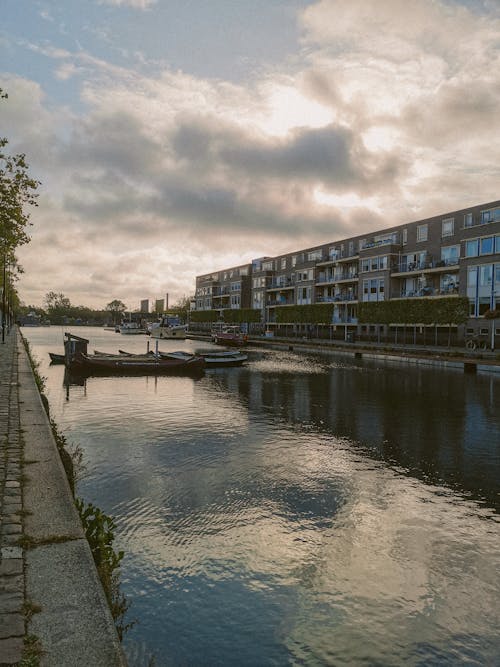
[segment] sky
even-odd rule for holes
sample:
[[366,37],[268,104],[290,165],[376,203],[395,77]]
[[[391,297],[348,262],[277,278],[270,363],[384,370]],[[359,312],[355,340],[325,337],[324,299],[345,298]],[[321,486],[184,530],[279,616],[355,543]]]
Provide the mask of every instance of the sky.
[[31,242],[17,252],[25,271],[17,287],[24,304],[42,305],[48,291],[63,292],[73,304],[101,308],[116,298],[137,310],[140,299],[169,297],[169,303],[194,294],[196,275],[376,230],[500,198],[500,1],[494,0],[154,0],[0,0],[0,85],[10,97],[0,103],[0,136],[8,137],[10,153],[26,152],[31,175],[40,180],[38,207],[31,210]]

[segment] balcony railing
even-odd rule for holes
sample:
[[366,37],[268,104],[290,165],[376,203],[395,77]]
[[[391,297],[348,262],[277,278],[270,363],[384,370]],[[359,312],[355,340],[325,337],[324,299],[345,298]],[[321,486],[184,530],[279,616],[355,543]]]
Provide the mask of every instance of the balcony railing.
[[320,296],[316,297],[316,303],[328,303],[347,302],[358,301],[358,296],[354,294],[344,294],[346,295],[324,296]]
[[405,298],[419,298],[431,296],[447,296],[456,295],[460,292],[458,286],[447,287],[439,289],[429,286],[427,286],[420,289],[414,290],[402,290],[399,292],[394,292],[390,297],[394,299]]
[[399,273],[421,271],[427,269],[432,269],[441,268],[445,269],[448,267],[458,267],[459,263],[459,258],[453,258],[451,259],[442,259],[437,261],[431,260],[427,260],[423,262],[411,262],[409,263],[405,262],[395,265],[392,270]]
[[342,281],[347,280],[357,280],[359,276],[358,272],[346,272],[348,273],[332,274],[319,274],[316,281],[318,283],[333,283]]

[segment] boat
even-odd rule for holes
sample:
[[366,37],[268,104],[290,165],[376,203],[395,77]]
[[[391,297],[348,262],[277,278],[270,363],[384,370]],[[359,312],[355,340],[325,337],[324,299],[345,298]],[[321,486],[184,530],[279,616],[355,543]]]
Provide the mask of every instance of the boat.
[[70,365],[71,371],[87,374],[120,374],[124,375],[137,374],[196,374],[202,372],[205,366],[205,360],[195,355],[189,355],[181,358],[177,357],[161,358],[152,354],[136,355],[104,354],[90,355],[83,353],[78,353],[72,360]]
[[65,362],[65,355],[63,354],[58,354],[49,352],[49,356],[52,364],[64,364]]
[[185,339],[186,337],[187,325],[180,324],[179,319],[165,316],[158,322],[153,323],[148,327],[151,338],[162,339]]
[[[218,351],[203,353],[198,353],[196,356],[204,358],[206,368],[221,367],[239,366],[248,360],[248,356],[239,351]],[[160,351],[156,352],[150,351],[148,354],[157,356],[164,359],[172,358],[185,359],[192,357],[190,353],[184,351],[164,352]],[[128,357],[141,356],[123,350],[119,350],[120,354]]]
[[124,321],[119,327],[119,333],[128,335],[147,334],[146,328],[142,327],[140,323],[135,321]]
[[223,345],[240,347],[246,345],[248,341],[247,335],[242,333],[238,326],[228,326],[219,332],[217,331],[213,333],[213,339],[216,344]]

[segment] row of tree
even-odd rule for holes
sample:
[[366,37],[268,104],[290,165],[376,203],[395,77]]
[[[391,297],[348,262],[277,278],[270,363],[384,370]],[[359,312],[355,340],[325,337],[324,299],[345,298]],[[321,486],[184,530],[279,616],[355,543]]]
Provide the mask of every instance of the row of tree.
[[[45,295],[43,307],[31,306],[19,306],[17,313],[21,316],[34,312],[41,320],[48,321],[52,324],[67,324],[72,323],[98,325],[111,324],[116,324],[120,322],[128,311],[127,307],[121,300],[115,299],[108,303],[104,309],[95,309],[85,306],[72,304],[69,297],[62,293],[51,291]],[[175,314],[186,322],[189,299],[185,297],[181,297],[168,311]]]
[[[29,176],[25,154],[10,155],[8,151],[8,140],[4,137],[0,137],[0,255],[1,269],[0,273],[2,329],[2,342],[5,338],[5,331],[10,315],[18,307],[19,300],[15,284],[22,269],[18,262],[16,251],[20,246],[29,242],[28,228],[30,224],[29,219],[28,207],[37,205],[37,189],[40,183]],[[8,95],[0,87],[0,100],[8,99]]]

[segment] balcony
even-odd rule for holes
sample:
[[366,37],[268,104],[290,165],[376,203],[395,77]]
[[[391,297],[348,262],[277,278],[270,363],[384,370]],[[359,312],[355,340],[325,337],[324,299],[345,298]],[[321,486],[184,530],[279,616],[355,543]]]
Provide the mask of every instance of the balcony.
[[354,294],[341,294],[343,295],[327,296],[320,296],[316,297],[316,303],[328,303],[351,302],[358,302],[358,296]]
[[454,258],[449,260],[440,260],[436,261],[430,260],[423,262],[402,263],[393,267],[392,276],[396,276],[404,274],[419,272],[433,273],[448,272],[451,270],[459,270],[459,258]]
[[442,289],[438,289],[431,286],[427,286],[417,290],[402,290],[399,292],[393,292],[390,299],[422,298],[425,297],[437,297],[459,295],[459,290],[458,286],[450,286]]
[[331,274],[320,273],[316,281],[316,284],[330,284],[344,282],[357,282],[359,275],[357,272],[344,272],[331,275]]
[[266,304],[266,306],[270,306],[272,307],[277,306],[281,306],[294,305],[294,301],[290,300],[282,299],[270,299]]

